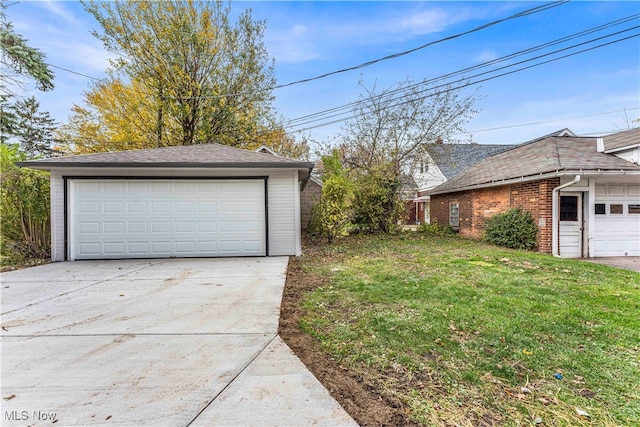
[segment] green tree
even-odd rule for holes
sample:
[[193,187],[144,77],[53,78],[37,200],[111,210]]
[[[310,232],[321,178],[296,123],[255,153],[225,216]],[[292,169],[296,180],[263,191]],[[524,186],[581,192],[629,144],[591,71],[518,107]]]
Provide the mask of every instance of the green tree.
[[13,112],[15,123],[12,133],[23,152],[26,153],[27,158],[49,157],[55,154],[55,145],[54,132],[57,126],[55,120],[51,118],[48,112],[40,111],[40,106],[38,101],[33,96],[18,101],[13,108]]
[[[104,44],[105,48],[119,56],[112,63],[110,80],[95,85],[85,94],[86,105],[75,110],[83,114],[71,118],[65,136],[81,148],[88,145],[86,151],[110,150],[108,141],[132,142],[133,148],[140,146],[187,145],[212,141],[245,148],[252,148],[266,142],[263,137],[271,115],[272,88],[275,83],[273,64],[262,41],[265,22],[252,20],[250,10],[243,13],[232,23],[230,6],[220,1],[185,2],[171,0],[160,2],[85,2],[85,9],[96,18],[102,31],[94,33]],[[98,132],[95,136],[82,133],[83,128]]]
[[[45,62],[46,56],[39,50],[28,45],[28,40],[16,33],[12,24],[8,21],[5,11],[7,6],[4,0],[0,5],[0,44],[1,54],[0,59],[3,67],[3,71],[0,75],[0,91],[3,95],[7,93],[7,84],[23,84],[18,76],[27,76],[35,80],[38,89],[45,91],[54,89],[53,83],[54,75]],[[3,103],[7,100],[3,99]]]
[[2,144],[0,148],[0,216],[2,220],[0,224],[0,259],[3,265],[10,263],[21,263],[33,259],[43,259],[50,257],[49,175],[45,172],[19,168],[15,165],[16,161],[25,160],[25,155],[19,151],[17,146]]
[[322,157],[323,177],[323,185],[320,199],[313,209],[310,229],[312,233],[316,233],[326,238],[329,242],[333,242],[336,238],[347,234],[347,229],[352,213],[352,205],[354,197],[353,188],[353,184],[348,176],[348,172],[342,165],[340,153],[338,150],[334,150],[331,155]]

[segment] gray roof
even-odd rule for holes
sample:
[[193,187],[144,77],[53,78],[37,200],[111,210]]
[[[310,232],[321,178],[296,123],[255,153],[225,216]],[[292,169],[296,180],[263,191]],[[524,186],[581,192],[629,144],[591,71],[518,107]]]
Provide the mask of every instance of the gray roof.
[[502,185],[506,181],[519,180],[523,181],[575,173],[613,173],[628,172],[640,175],[640,166],[610,154],[597,153],[596,138],[572,137],[567,136],[559,137],[553,136],[529,142],[487,158],[471,168],[447,181],[429,192],[429,194],[439,194],[483,187]]
[[514,147],[514,145],[489,145],[472,143],[470,144],[432,144],[427,147],[428,152],[444,176],[449,179],[476,164],[482,160],[493,155]]
[[628,147],[636,146],[640,145],[640,128],[636,128],[628,130],[609,135],[603,137],[605,152],[612,152]]
[[313,169],[314,163],[301,161],[232,147],[213,143],[197,145],[180,146],[80,155],[27,161],[17,163],[18,165],[35,169],[48,170],[65,167],[107,167],[130,168],[240,168],[276,168]]

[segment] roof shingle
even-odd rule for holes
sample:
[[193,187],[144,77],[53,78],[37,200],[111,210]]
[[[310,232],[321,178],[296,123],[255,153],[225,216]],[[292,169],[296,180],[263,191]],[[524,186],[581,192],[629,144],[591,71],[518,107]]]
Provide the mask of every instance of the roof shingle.
[[180,146],[80,155],[19,162],[18,165],[31,168],[48,170],[63,167],[174,167],[197,168],[289,168],[310,169],[315,165],[311,162],[306,162],[232,147],[213,143],[197,145]]
[[596,149],[596,139],[579,137],[548,137],[543,139],[524,144],[487,158],[464,172],[447,181],[429,192],[429,194],[439,194],[456,191],[461,191],[480,186],[500,185],[504,181],[550,174],[562,175],[568,173],[578,172],[587,173],[591,171],[596,173],[628,171],[635,173],[640,173],[640,166],[610,154],[598,153]]

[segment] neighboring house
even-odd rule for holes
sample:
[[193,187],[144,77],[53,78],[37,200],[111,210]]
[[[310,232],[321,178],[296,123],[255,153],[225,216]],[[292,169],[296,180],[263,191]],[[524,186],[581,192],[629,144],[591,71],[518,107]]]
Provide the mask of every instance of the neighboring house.
[[51,171],[51,193],[52,260],[57,261],[87,259],[301,255],[300,192],[315,164],[216,144],[204,144],[75,156],[20,162],[19,166]]
[[495,214],[513,208],[520,208],[530,212],[538,225],[538,251],[564,257],[640,256],[640,128],[601,137],[549,136],[522,144],[486,159],[428,192],[431,197],[431,217],[440,223],[450,225],[466,236],[481,237],[484,231],[486,220]]
[[405,195],[407,210],[407,223],[412,224],[430,223],[430,197],[427,192],[491,155],[510,149],[514,145],[487,145],[474,143],[458,144],[439,144],[429,144],[425,146],[425,153],[412,170],[409,181],[412,192]]

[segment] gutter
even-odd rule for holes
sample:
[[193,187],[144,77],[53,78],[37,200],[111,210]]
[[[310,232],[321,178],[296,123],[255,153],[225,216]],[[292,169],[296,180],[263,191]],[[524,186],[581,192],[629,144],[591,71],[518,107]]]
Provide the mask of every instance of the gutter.
[[552,253],[554,257],[559,257],[559,214],[558,209],[559,195],[559,191],[565,188],[575,184],[579,182],[581,178],[581,175],[576,175],[572,181],[566,183],[554,188],[552,192]]
[[[577,170],[573,170],[557,171],[506,179],[491,181],[475,184],[438,190],[438,187],[431,191],[427,191],[427,195],[434,195],[473,190],[498,186],[522,183],[545,179],[577,174],[586,175],[612,175],[616,176],[621,175],[640,175],[640,169],[611,169]],[[445,186],[447,182],[440,185]]]

